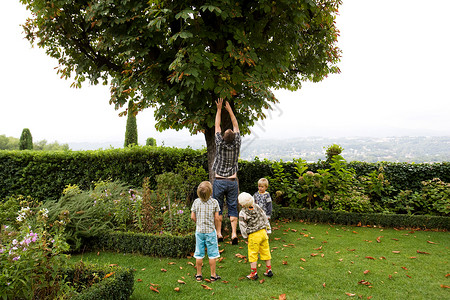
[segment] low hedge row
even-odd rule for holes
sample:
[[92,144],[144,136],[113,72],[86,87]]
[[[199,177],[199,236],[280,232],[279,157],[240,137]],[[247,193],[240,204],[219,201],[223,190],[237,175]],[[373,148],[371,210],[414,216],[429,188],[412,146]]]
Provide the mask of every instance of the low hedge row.
[[294,220],[302,220],[310,222],[327,223],[345,225],[365,225],[402,228],[439,229],[450,230],[450,217],[438,216],[409,215],[389,214],[367,214],[329,211],[325,210],[303,209],[283,207],[280,207],[276,215],[280,218]]
[[[346,225],[375,226],[403,228],[437,229],[450,230],[450,217],[434,216],[407,215],[387,214],[366,214],[342,212],[336,212],[324,210],[300,209],[277,206],[277,210],[273,215],[273,219],[287,219],[295,221],[300,220],[311,222]],[[113,232],[91,238],[85,241],[85,246],[92,250],[99,250],[116,251],[122,253],[137,253],[145,255],[161,257],[185,257],[192,254],[195,249],[195,235],[191,234],[184,236],[176,236],[168,234],[159,235],[143,233],[127,232]],[[229,226],[229,221],[225,220],[224,228]]]
[[[89,265],[82,263],[76,265],[72,268],[67,269],[63,271],[67,281],[74,283],[75,286],[79,287],[79,294],[71,298],[73,300],[95,300],[99,299],[112,300],[120,300],[129,299],[134,290],[134,274],[131,269],[115,266],[106,266],[102,267],[94,265]],[[101,281],[95,283],[89,287],[85,288],[87,286],[95,280],[94,275]]]
[[87,246],[91,249],[98,249],[112,251],[116,251],[122,253],[138,253],[144,255],[163,257],[186,257],[195,251],[195,235],[191,234],[184,236],[176,236],[168,234],[157,235],[153,234],[129,232],[113,232],[89,239]]

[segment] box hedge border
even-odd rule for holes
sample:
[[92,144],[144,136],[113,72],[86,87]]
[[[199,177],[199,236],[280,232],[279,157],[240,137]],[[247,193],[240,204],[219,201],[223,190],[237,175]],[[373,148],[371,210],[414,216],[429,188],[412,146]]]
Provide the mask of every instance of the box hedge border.
[[367,214],[344,212],[340,212],[325,210],[304,209],[284,207],[279,207],[275,217],[279,219],[300,220],[311,222],[313,222],[346,225],[377,226],[396,228],[409,228],[432,229],[437,229],[450,230],[450,217],[440,216],[411,215],[391,214]]
[[195,249],[195,234],[190,234],[183,236],[177,236],[169,234],[164,234],[160,235],[156,234],[129,232],[116,232],[106,233],[100,236],[93,237],[86,241],[85,246],[92,250],[99,250],[116,251],[122,253],[140,253],[138,254],[160,257],[185,257],[191,255]]
[[[80,293],[70,298],[73,300],[95,300],[99,299],[112,300],[118,300],[129,299],[133,292],[134,288],[134,271],[128,268],[116,266],[103,266],[82,264],[87,267],[83,270],[88,274],[96,273],[102,280],[99,282],[94,284],[88,288],[83,289]],[[74,282],[74,278],[76,271],[75,266],[62,271],[65,276],[65,280],[69,282]],[[106,278],[107,274],[110,274],[114,272],[112,275]],[[89,281],[88,277],[83,279]],[[82,277],[80,281],[83,281]]]

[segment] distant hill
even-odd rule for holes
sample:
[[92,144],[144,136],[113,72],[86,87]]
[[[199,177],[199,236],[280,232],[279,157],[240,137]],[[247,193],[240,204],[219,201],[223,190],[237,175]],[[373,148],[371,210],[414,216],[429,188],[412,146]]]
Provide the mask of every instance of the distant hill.
[[[437,162],[450,161],[450,136],[434,137],[421,136],[417,137],[404,137],[341,137],[337,138],[319,137],[309,137],[289,139],[263,139],[247,137],[243,138],[241,150],[241,159],[252,160],[256,157],[262,159],[290,161],[294,158],[301,158],[307,161],[314,162],[320,160],[325,160],[325,149],[332,144],[337,144],[344,148],[342,155],[348,161],[355,161],[376,162],[380,161],[399,162]],[[198,137],[194,137],[190,139],[169,139],[162,141],[157,141],[158,146],[164,145],[171,147],[199,149],[206,146],[204,140]],[[123,142],[103,142],[101,143],[69,143],[71,150],[87,150],[117,148],[123,147]]]

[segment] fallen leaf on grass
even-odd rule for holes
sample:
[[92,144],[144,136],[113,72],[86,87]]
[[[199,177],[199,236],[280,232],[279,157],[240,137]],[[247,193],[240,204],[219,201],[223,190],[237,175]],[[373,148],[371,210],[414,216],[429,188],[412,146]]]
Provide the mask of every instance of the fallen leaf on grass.
[[142,282],[144,280],[140,279],[137,279],[137,282]]
[[402,269],[407,270],[409,270],[405,267],[401,267]]
[[366,256],[365,258],[373,260],[374,260],[376,259],[370,256]]
[[357,283],[359,284],[365,285],[371,287],[371,283],[365,280],[362,280]]
[[171,265],[175,265],[177,263],[173,262],[169,262],[168,264]]
[[162,268],[161,271],[163,272],[167,272],[167,270]]
[[277,299],[282,300],[286,300],[286,294],[282,294],[278,296],[280,297]]
[[427,243],[433,244],[437,244],[436,243],[431,241],[427,241]]
[[211,290],[212,290],[212,288],[204,284],[201,284],[201,285],[204,289]]
[[417,253],[424,254],[430,254],[430,253],[417,250]]
[[410,275],[406,274],[407,277],[412,278]]
[[311,256],[314,257],[318,255],[317,253],[312,253]]
[[370,270],[366,270],[362,273],[367,274],[371,271]]
[[195,267],[195,266],[193,262],[189,262],[186,264],[188,264]]
[[345,294],[348,296],[352,297],[356,295],[356,294],[346,292]]
[[177,292],[181,291],[180,290],[180,289],[181,288],[177,287],[173,289]]
[[187,283],[181,280],[176,281],[181,284],[185,284]]
[[445,275],[446,278],[450,276],[450,273],[449,273]]
[[322,248],[322,246],[318,247],[320,248],[316,248],[313,250],[321,250]]
[[261,284],[265,282],[265,279],[262,279],[258,282]]
[[392,251],[392,253],[399,254],[401,252],[399,251]]
[[228,281],[227,281],[224,280],[221,282],[226,284],[230,282]]
[[416,259],[418,257],[408,257],[411,259]]
[[274,238],[274,240],[278,241],[279,240],[282,238]]
[[378,236],[380,237],[376,237],[378,238],[376,239],[378,243],[381,243],[381,238],[384,236]]
[[441,284],[441,288],[450,288],[450,286]]
[[155,292],[159,293],[159,290],[156,288],[152,286],[150,286],[150,290],[154,291]]
[[346,249],[349,251],[355,251],[357,249]]
[[324,289],[326,287],[326,283],[324,283],[322,285]]
[[242,259],[246,258],[247,257],[239,253],[236,253],[235,256]]
[[301,261],[306,262],[306,259],[302,258],[300,258]]
[[287,265],[289,263],[287,261],[283,260],[282,263],[283,265]]

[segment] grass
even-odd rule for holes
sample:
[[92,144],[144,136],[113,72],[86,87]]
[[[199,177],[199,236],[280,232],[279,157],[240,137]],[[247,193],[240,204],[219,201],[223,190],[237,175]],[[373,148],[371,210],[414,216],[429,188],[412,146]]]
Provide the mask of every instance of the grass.
[[[196,282],[194,278],[195,270],[191,264],[196,263],[194,258],[177,259],[148,257],[140,255],[105,252],[86,253],[73,256],[72,260],[80,260],[103,264],[116,264],[136,269],[135,278],[135,289],[131,299],[194,299],[231,297],[235,299],[277,299],[285,293],[286,299],[350,299],[354,298],[373,299],[450,299],[449,232],[400,230],[388,228],[371,228],[281,221],[272,225],[274,230],[270,237],[270,246],[272,250],[272,268],[275,275],[271,278],[264,277],[265,265],[263,261],[258,269],[260,277],[258,281],[250,281],[244,277],[250,273],[249,263],[244,259],[237,257],[236,254],[247,255],[247,248],[244,240],[240,240],[239,245],[233,246],[226,241],[220,245],[222,261],[218,262],[218,272],[223,280],[219,282]],[[203,270],[204,278],[209,278],[209,265],[205,257]],[[156,288],[159,292],[151,291],[150,287]]]

